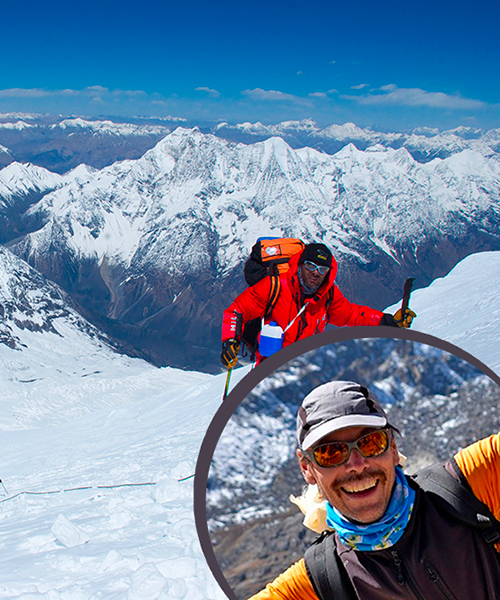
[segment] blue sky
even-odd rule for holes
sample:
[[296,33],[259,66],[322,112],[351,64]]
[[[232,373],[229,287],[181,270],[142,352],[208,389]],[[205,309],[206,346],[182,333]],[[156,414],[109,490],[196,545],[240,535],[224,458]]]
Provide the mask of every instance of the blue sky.
[[500,127],[500,3],[496,0],[480,0],[468,4],[445,0],[411,2],[362,0],[336,1],[271,0],[202,2],[198,0],[171,1],[89,0],[85,2],[29,1],[4,3],[0,15],[2,20],[0,86],[0,112],[29,112],[95,115],[175,117],[197,120],[260,121],[267,124],[285,120],[313,118],[321,126],[349,121],[381,129],[404,129],[423,125],[443,129],[461,125],[486,128]]

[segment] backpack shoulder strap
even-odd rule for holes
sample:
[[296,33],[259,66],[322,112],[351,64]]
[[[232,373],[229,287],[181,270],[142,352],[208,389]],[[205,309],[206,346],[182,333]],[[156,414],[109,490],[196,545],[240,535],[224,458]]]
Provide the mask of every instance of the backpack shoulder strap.
[[424,491],[434,496],[439,506],[459,521],[467,525],[480,529],[486,542],[491,545],[500,541],[500,522],[496,519],[487,506],[474,495],[467,481],[454,460],[450,464],[457,476],[453,476],[443,464],[434,464],[418,472],[412,477]]
[[270,317],[278,299],[280,293],[281,285],[280,278],[278,274],[274,273],[269,276],[271,281],[270,290],[269,296],[264,315],[265,320]]
[[307,573],[319,600],[356,600],[357,596],[343,564],[337,553],[334,543],[334,536],[332,531],[325,531],[316,539],[306,551],[304,556]]

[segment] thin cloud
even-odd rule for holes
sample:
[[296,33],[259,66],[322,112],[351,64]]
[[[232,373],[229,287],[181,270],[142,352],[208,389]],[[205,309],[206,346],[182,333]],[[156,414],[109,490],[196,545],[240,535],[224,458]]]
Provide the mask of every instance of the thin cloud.
[[41,89],[34,88],[32,89],[12,88],[8,89],[0,90],[0,98],[37,98],[51,96],[53,92]]
[[260,88],[256,88],[252,90],[245,90],[241,92],[244,95],[257,100],[276,101],[282,101],[299,100],[296,96],[279,91],[275,90],[264,90]]
[[145,96],[146,92],[139,90],[114,90],[112,91],[105,87],[99,86],[89,86],[80,90],[68,89],[58,89],[54,90],[35,88],[30,89],[16,88],[6,89],[0,90],[0,98],[33,98],[82,97],[89,97],[94,98],[98,97],[135,96]]
[[327,96],[327,94],[323,92],[315,92],[313,93],[312,93],[307,94],[311,97],[322,98],[326,98]]
[[365,84],[354,85],[356,86],[351,86],[351,89],[362,89],[368,86],[370,84],[363,83]]
[[194,91],[202,91],[208,93],[210,97],[216,98],[220,97],[220,93],[216,90],[208,87],[198,87],[194,89],[196,90]]
[[364,96],[343,96],[344,99],[352,100],[360,104],[367,105],[395,105],[417,107],[426,107],[453,110],[464,110],[485,108],[486,103],[478,100],[465,98],[457,94],[450,95],[442,92],[431,92],[418,88],[399,88],[393,84],[380,87],[375,93],[371,93]]

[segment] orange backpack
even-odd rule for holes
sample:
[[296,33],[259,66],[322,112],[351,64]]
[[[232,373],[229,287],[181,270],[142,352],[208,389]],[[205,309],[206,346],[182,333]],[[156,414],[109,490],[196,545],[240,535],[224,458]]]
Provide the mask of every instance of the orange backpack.
[[[292,255],[303,252],[305,245],[299,238],[271,238],[259,238],[252,248],[251,254],[245,264],[244,271],[245,280],[250,287],[267,276],[271,276],[271,286],[270,293],[264,316],[266,320],[271,314],[280,294],[280,280],[279,275],[286,272],[289,267],[288,262]],[[255,352],[258,346],[258,335],[261,328],[262,320],[258,318],[246,323],[241,340],[247,347],[252,361],[255,356]]]

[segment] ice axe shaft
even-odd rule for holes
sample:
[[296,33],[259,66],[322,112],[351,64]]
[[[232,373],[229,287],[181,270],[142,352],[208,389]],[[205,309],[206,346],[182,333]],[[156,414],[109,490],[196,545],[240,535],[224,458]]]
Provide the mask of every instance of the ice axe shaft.
[[228,393],[233,366],[231,366],[228,370],[224,391],[222,399],[222,401],[225,401],[226,398]]
[[407,309],[408,309],[412,286],[415,278],[411,277],[405,281],[401,308],[403,319],[405,314]]

